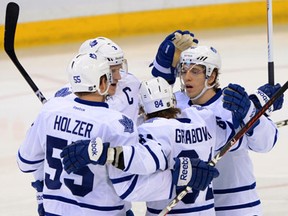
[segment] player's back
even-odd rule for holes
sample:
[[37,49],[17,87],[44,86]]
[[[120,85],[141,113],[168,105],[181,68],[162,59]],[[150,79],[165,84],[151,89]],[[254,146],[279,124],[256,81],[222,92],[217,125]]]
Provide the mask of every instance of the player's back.
[[[107,103],[84,101],[78,98],[74,101],[63,98],[54,98],[45,104],[41,112],[34,125],[38,127],[38,131],[39,140],[31,144],[33,154],[37,155],[37,144],[41,143],[42,151],[46,152],[44,164],[45,181],[43,194],[45,211],[54,215],[92,215],[125,215],[124,203],[115,192],[108,176],[108,170],[106,166],[89,165],[80,170],[75,173],[68,174],[63,170],[60,158],[60,153],[63,148],[72,142],[82,139],[91,139],[97,137],[102,137],[106,142],[110,142],[119,145],[124,145],[130,141],[132,143],[138,141],[138,136],[131,120],[125,116],[116,111],[108,109]],[[119,176],[128,174],[119,171]],[[29,158],[29,152],[24,156]]]
[[[160,143],[170,162],[171,167],[174,163],[173,158],[182,156],[199,158],[205,161],[209,161],[214,150],[215,139],[216,134],[212,131],[212,127],[208,126],[206,121],[196,112],[194,116],[194,122],[187,118],[177,119],[170,119],[158,118],[152,119],[138,127],[139,133],[143,136],[151,135],[153,139]],[[214,206],[214,201],[211,186],[204,191],[201,191],[195,202],[195,193],[188,193],[183,200],[186,203],[180,202],[169,212],[175,215],[215,215]],[[167,206],[171,199],[156,201],[150,202],[146,202],[147,206],[147,211],[146,215],[157,215]],[[174,191],[172,198],[176,195]],[[167,190],[171,190],[171,188],[167,188]]]

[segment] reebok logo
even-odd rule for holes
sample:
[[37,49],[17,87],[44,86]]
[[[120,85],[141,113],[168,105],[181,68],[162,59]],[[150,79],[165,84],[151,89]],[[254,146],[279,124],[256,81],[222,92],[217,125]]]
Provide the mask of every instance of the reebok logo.
[[182,161],[181,162],[181,170],[180,179],[186,181],[187,181],[188,167],[188,162],[189,164],[188,160],[190,159],[184,157]]
[[265,102],[266,103],[267,103],[269,99],[267,95],[261,91],[258,90],[257,93],[258,94],[262,97]]
[[[257,90],[256,94],[258,94],[261,98],[262,96],[262,100],[263,100],[265,104],[269,101],[270,98],[263,92],[261,90]],[[268,109],[268,111],[269,113],[273,111],[273,106],[270,106]],[[260,102],[262,105],[263,106],[265,105],[261,103],[261,101]]]
[[98,153],[96,140],[94,138],[91,142],[91,148],[92,156],[96,156]]

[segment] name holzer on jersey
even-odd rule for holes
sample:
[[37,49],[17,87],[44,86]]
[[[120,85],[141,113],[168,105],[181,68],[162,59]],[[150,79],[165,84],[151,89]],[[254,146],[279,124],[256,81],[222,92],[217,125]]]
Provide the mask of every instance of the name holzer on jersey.
[[175,138],[175,142],[178,143],[191,144],[198,143],[203,141],[207,141],[207,140],[212,138],[212,137],[206,127],[197,127],[199,128],[194,128],[189,130],[177,129],[176,128]]
[[54,125],[54,130],[56,130],[64,132],[82,136],[84,137],[91,138],[91,134],[90,134],[93,128],[93,124],[78,120],[74,119],[73,121],[71,118],[60,116],[57,115],[55,118]]

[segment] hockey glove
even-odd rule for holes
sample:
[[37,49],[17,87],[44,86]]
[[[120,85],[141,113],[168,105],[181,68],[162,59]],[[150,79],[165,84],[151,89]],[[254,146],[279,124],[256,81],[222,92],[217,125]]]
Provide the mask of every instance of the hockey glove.
[[44,186],[43,181],[38,180],[36,181],[31,183],[32,187],[36,189],[37,193],[36,192],[36,197],[38,205],[38,215],[41,216],[45,216],[45,212],[43,204],[43,188]]
[[78,170],[82,168],[91,163],[92,164],[96,164],[103,165],[106,163],[107,159],[107,154],[109,146],[109,143],[102,143],[102,142],[101,138],[97,137],[96,139],[88,140],[81,140],[74,142],[73,141],[71,145],[66,146],[62,151],[60,155],[63,160],[64,169],[65,169],[68,174],[69,174]]
[[[228,110],[232,112],[232,119],[234,128],[236,129],[240,126],[244,125],[245,124],[256,114],[257,110],[254,105],[250,100],[244,88],[239,85],[235,84],[229,84],[228,87],[223,90],[223,107]],[[251,127],[247,132],[247,134],[251,136],[253,133],[253,129],[260,123],[259,118]]]
[[198,39],[194,39],[194,34],[193,34],[188,31],[183,31],[177,30],[171,34],[166,37],[164,41],[160,44],[159,48],[153,63],[152,74],[155,77],[161,76],[162,77],[170,84],[174,84],[176,79],[176,75],[175,70],[176,65],[175,62],[178,62],[181,52],[198,43]]
[[174,158],[175,162],[173,171],[172,172],[173,182],[176,186],[176,188],[178,187],[185,186],[189,186],[196,190],[205,190],[214,178],[218,177],[219,173],[217,169],[216,168],[209,165],[203,161],[199,159],[194,159],[186,157],[181,157],[179,158]]
[[[249,95],[250,100],[252,100],[252,101],[256,107],[258,109],[262,108],[270,99],[281,87],[281,86],[279,83],[275,85],[266,84],[258,88],[254,95],[253,94]],[[266,116],[268,116],[274,111],[281,109],[284,101],[284,94],[282,94],[278,99],[277,98],[273,104],[273,106],[269,107],[265,113]]]

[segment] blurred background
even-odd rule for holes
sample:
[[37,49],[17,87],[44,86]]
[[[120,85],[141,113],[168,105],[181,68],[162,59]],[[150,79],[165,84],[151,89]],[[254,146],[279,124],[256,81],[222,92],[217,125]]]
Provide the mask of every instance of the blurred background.
[[[97,35],[104,35],[107,37],[118,37],[169,32],[179,29],[197,30],[239,26],[266,25],[266,12],[267,8],[266,1],[252,0],[176,0],[135,0],[131,1],[127,0],[87,0],[83,1],[79,0],[62,1],[56,0],[43,1],[33,0],[16,0],[21,9],[17,34],[17,46],[25,46],[55,44],[82,41]],[[274,23],[288,23],[288,0],[273,0],[273,19]],[[8,0],[1,0],[0,5],[0,21],[1,29],[3,28],[5,17],[5,10]],[[1,47],[3,38],[1,37]]]

